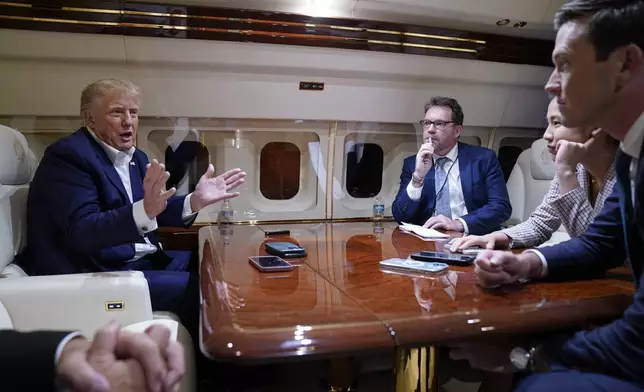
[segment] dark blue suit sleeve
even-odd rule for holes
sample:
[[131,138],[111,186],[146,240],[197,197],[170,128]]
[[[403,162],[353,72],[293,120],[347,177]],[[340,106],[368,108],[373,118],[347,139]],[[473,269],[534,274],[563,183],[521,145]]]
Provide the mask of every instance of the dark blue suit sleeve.
[[618,189],[617,185],[612,194],[606,200],[602,211],[595,219],[584,234],[576,238],[553,246],[538,249],[546,259],[548,267],[548,278],[556,280],[577,279],[587,277],[593,277],[603,274],[609,269],[623,265],[626,257],[620,211]]
[[58,345],[70,333],[66,332],[41,331],[24,333],[11,330],[0,331],[0,377],[2,381],[2,392],[32,391],[54,391],[56,375],[55,362],[55,355]]
[[392,212],[394,219],[398,222],[403,222],[423,225],[426,219],[422,217],[429,216],[428,207],[428,201],[424,199],[424,195],[418,200],[413,200],[409,198],[406,189],[412,178],[412,175],[415,169],[415,156],[405,158],[401,174],[399,190],[392,206]]
[[634,301],[626,310],[623,317],[599,328],[579,332],[562,344],[555,342],[556,346],[550,345],[547,351],[552,358],[569,366],[588,371],[606,374],[619,378],[642,383],[644,378],[642,371],[644,364],[644,290],[641,285],[635,296]]
[[49,148],[44,156],[37,173],[38,181],[34,180],[35,187],[30,188],[30,192],[38,192],[39,200],[50,208],[54,222],[65,233],[62,239],[69,248],[81,253],[95,253],[102,249],[128,243],[133,243],[141,237],[134,222],[131,205],[107,211],[100,211],[98,191],[89,171],[82,169],[85,165],[84,159],[70,146],[63,144],[58,144],[56,149]]
[[511,216],[512,210],[507,189],[501,168],[497,158],[491,150],[487,157],[487,168],[484,174],[487,196],[487,204],[466,215],[461,217],[466,223],[470,234],[479,235],[483,235],[499,229],[501,225]]
[[174,196],[169,199],[166,209],[157,217],[157,222],[159,226],[172,227],[188,227],[194,222],[194,218],[188,222],[184,222],[182,218],[184,201],[187,196]]

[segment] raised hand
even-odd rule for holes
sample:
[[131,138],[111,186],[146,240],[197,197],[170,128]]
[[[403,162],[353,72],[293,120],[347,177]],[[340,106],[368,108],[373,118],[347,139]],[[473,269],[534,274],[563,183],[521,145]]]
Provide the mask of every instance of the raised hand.
[[432,167],[433,165],[433,161],[432,157],[434,152],[434,148],[431,142],[424,143],[420,148],[418,154],[417,152],[415,170],[414,174],[422,180]]
[[191,198],[191,207],[194,213],[210,205],[223,200],[239,196],[239,192],[230,192],[243,183],[246,173],[242,171],[238,168],[230,170],[218,176],[214,177],[214,167],[211,163],[207,170],[200,179]]
[[167,205],[167,200],[176,193],[176,189],[174,187],[168,190],[165,190],[166,183],[170,176],[169,172],[165,171],[165,166],[157,161],[155,158],[146,167],[147,171],[143,181],[144,197],[143,201],[144,205],[144,209],[148,217],[152,219],[156,217],[164,211]]

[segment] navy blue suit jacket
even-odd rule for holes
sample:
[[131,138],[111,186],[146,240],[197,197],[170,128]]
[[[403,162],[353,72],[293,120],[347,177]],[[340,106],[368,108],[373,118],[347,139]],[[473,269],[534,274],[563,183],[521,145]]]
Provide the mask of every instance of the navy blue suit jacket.
[[2,392],[34,391],[53,392],[57,391],[55,383],[56,378],[55,355],[59,344],[70,332],[45,331],[21,332],[10,330],[0,330],[0,377],[2,381]]
[[[489,233],[500,229],[502,223],[509,219],[512,211],[506,186],[501,168],[495,154],[492,150],[482,147],[459,143],[458,148],[458,160],[462,190],[468,214],[461,217],[467,224],[470,234],[480,235]],[[392,206],[393,215],[396,221],[422,225],[432,216],[435,208],[435,169],[433,168],[426,174],[420,200],[415,201],[410,199],[406,190],[415,169],[415,155],[405,159],[400,179],[400,188]]]
[[[133,218],[132,207],[121,180],[107,154],[84,127],[57,141],[47,148],[31,183],[27,203],[27,245],[17,259],[17,263],[30,275],[41,275],[124,270],[126,262],[134,257],[134,242],[143,242]],[[185,196],[175,196],[169,200],[166,210],[156,218],[159,226],[186,227],[181,218]],[[148,157],[137,148],[133,157],[137,171],[130,171],[134,203],[143,198],[143,185]],[[147,233],[148,237],[154,245],[158,244],[154,233]]]
[[596,276],[611,268],[622,265],[626,259],[632,268],[635,281],[639,283],[633,302],[625,312],[622,318],[601,327],[576,333],[572,338],[551,343],[549,351],[556,359],[568,365],[588,369],[623,379],[644,383],[644,300],[644,289],[641,283],[642,266],[644,262],[644,214],[642,209],[644,205],[644,158],[638,162],[637,179],[635,183],[635,208],[632,207],[631,189],[629,175],[630,159],[620,151],[616,158],[617,181],[613,193],[607,200],[601,213],[589,227],[584,235],[557,245],[540,249],[548,264],[548,276],[553,279],[571,279]]

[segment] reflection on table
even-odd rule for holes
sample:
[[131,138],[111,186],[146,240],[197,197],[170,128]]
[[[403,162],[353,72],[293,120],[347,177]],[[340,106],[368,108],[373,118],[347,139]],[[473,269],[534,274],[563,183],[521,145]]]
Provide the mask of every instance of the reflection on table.
[[[597,323],[619,317],[631,300],[635,288],[627,275],[612,275],[604,279],[562,283],[540,282],[494,290],[483,290],[476,283],[473,267],[451,267],[448,271],[434,275],[384,272],[378,262],[388,258],[406,258],[412,253],[423,250],[442,250],[447,241],[426,241],[399,230],[395,222],[290,224],[290,237],[266,237],[260,229],[251,225],[220,227],[210,226],[200,229],[202,310],[202,350],[213,358],[232,361],[263,361],[302,355],[350,355],[370,350],[389,350],[399,346],[412,347],[492,334],[513,334],[579,326],[589,322]],[[288,259],[296,268],[288,273],[261,273],[248,263],[249,256],[266,255],[263,244],[268,241],[289,241],[306,248],[307,257]],[[272,227],[263,225],[264,230],[284,227]]]

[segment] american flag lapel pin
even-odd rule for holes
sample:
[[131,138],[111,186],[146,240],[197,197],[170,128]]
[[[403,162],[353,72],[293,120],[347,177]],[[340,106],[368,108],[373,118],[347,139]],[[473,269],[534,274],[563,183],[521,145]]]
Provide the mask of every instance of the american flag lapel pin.
[[130,165],[133,166],[137,165],[136,164],[134,161],[130,161]]

